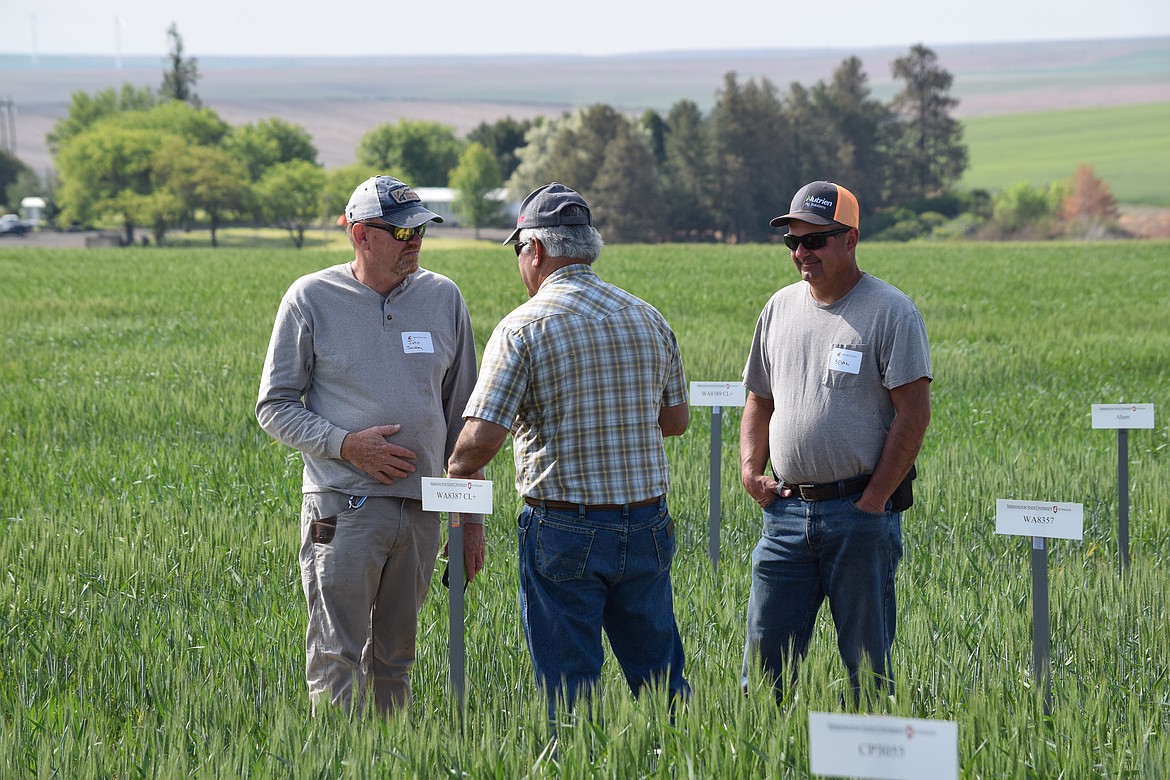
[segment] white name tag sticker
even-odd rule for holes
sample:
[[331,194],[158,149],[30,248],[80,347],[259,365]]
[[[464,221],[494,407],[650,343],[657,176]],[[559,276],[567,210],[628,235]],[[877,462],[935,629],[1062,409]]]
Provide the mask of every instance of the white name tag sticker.
[[422,477],[422,502],[424,511],[437,512],[456,512],[488,515],[492,513],[492,482],[487,480],[458,480],[446,478]]
[[434,350],[431,332],[404,332],[401,334],[403,344],[404,352],[408,354],[417,353],[433,353]]
[[829,370],[853,374],[859,374],[861,367],[863,355],[861,352],[842,348],[834,348],[829,355]]
[[877,716],[834,714],[809,712],[810,772],[815,775],[890,780],[955,780],[958,776],[958,727],[956,722]]
[[720,406],[743,407],[746,403],[746,387],[740,382],[690,382],[690,406]]
[[1154,404],[1092,404],[1092,429],[1154,429]]
[[1081,540],[1083,537],[1083,505],[1078,503],[1069,503],[996,499],[996,534]]

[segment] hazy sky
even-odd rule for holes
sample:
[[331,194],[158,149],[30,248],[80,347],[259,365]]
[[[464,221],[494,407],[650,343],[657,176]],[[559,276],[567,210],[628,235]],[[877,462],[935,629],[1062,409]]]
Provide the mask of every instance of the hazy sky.
[[58,54],[161,55],[167,52],[166,29],[176,22],[188,56],[258,55],[577,54],[593,55],[680,50],[857,48],[941,44],[1170,36],[1170,0],[957,0],[844,0],[796,3],[786,0],[598,0],[551,3],[481,0],[438,0],[414,2],[359,3],[295,0],[45,0],[0,0],[0,54]]

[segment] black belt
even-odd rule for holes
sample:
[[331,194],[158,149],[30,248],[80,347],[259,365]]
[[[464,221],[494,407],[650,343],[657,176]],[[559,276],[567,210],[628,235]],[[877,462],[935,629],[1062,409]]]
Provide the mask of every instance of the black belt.
[[526,505],[534,507],[561,510],[592,512],[597,511],[621,511],[627,508],[631,509],[648,507],[656,505],[662,500],[662,496],[626,504],[606,504],[586,505],[570,502],[535,499],[526,496],[523,500]]
[[872,475],[864,475],[854,478],[830,483],[814,484],[810,483],[798,484],[781,483],[781,490],[787,488],[795,495],[806,501],[816,501],[838,499],[862,492],[870,481]]

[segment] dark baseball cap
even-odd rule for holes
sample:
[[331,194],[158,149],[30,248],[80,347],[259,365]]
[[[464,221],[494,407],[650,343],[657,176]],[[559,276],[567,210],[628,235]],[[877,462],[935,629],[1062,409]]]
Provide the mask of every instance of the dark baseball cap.
[[430,221],[441,223],[443,218],[423,206],[420,198],[408,185],[393,177],[381,175],[369,178],[355,189],[346,207],[345,216],[349,224],[372,219],[380,219],[397,227],[414,228]]
[[859,228],[859,207],[855,196],[846,188],[828,181],[814,181],[801,188],[792,199],[789,213],[774,218],[769,222],[772,227],[787,226],[791,220],[798,220],[817,225],[830,225],[834,223],[853,228]]
[[[581,195],[564,185],[556,181],[532,191],[522,202],[515,229],[503,243],[508,244],[517,241],[521,230],[534,228],[567,225],[592,225],[591,211]],[[569,206],[578,206],[584,213],[562,214],[563,210]]]

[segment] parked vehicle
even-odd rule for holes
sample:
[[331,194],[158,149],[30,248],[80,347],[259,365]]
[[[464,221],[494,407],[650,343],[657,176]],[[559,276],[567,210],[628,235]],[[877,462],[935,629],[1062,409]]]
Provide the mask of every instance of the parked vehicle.
[[0,217],[0,235],[24,235],[28,230],[28,226],[15,214],[5,214]]

